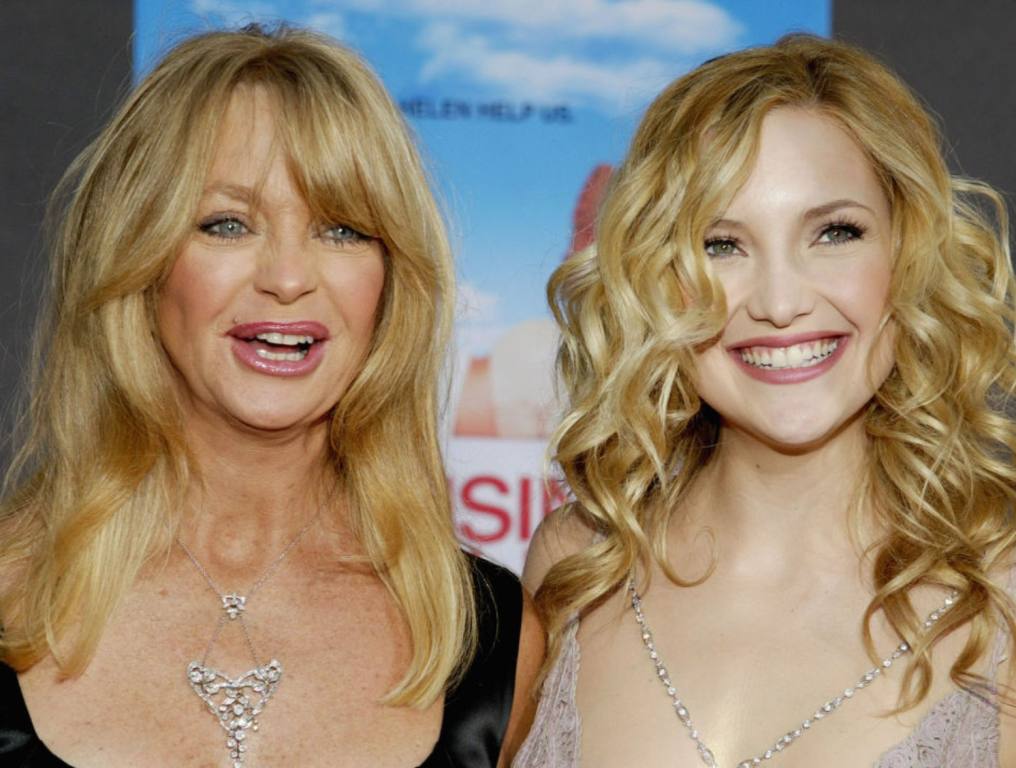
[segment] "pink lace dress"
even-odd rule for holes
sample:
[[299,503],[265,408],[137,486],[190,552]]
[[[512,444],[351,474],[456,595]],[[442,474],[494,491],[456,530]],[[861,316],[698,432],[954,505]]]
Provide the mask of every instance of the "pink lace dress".
[[[938,701],[908,737],[882,755],[872,768],[1000,768],[998,753],[999,726],[997,709],[990,699],[961,689]],[[580,656],[576,635],[579,623],[576,619],[567,627],[560,654],[544,682],[540,703],[530,732],[512,764],[512,768],[579,768],[581,724],[575,698]],[[1001,636],[995,648],[992,670],[1000,662],[1005,645]]]

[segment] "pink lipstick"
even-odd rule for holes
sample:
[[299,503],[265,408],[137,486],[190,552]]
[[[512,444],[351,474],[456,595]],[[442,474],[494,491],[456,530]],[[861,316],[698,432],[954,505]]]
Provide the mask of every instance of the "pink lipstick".
[[823,375],[837,363],[849,341],[849,335],[831,331],[818,331],[784,336],[763,336],[740,341],[727,348],[728,353],[745,373],[756,380],[771,384],[792,384],[805,382]]
[[232,327],[225,334],[231,338],[234,356],[243,364],[257,372],[275,376],[292,377],[307,375],[320,364],[329,335],[328,329],[320,323],[313,321],[298,321],[290,322],[266,321],[239,324]]

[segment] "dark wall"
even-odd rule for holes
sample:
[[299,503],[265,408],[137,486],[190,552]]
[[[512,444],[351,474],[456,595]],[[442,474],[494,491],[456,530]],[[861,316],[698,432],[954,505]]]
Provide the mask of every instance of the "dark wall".
[[[0,426],[6,435],[11,397],[22,370],[43,273],[41,224],[48,195],[72,159],[94,136],[130,83],[130,43],[133,25],[132,0],[3,0],[0,22],[3,43],[0,47],[0,262]],[[5,449],[0,444],[0,461]]]
[[868,49],[894,68],[939,118],[949,147],[949,160],[954,172],[985,180],[1011,197],[1016,191],[1016,49],[1016,4],[1010,0],[935,0],[842,0],[834,3],[833,23],[835,36]]

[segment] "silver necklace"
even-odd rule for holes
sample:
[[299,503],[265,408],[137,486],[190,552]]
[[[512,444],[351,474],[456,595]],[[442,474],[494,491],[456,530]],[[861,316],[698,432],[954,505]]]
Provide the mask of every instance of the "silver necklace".
[[[817,708],[814,714],[777,739],[770,748],[737,764],[737,768],[753,768],[773,758],[824,719],[837,711],[848,700],[874,682],[902,656],[910,651],[909,643],[902,642],[879,665],[867,671],[852,685]],[[628,583],[628,589],[635,618],[641,629],[642,640],[655,667],[657,676],[667,692],[679,721],[695,744],[702,763],[713,768],[717,766],[715,756],[705,743],[693,723],[688,709],[681,699],[655,646],[652,633],[645,618],[642,608],[642,596],[637,592],[633,576]],[[952,591],[946,598],[942,607],[931,612],[923,624],[925,629],[929,629],[951,608],[958,598],[958,592]]]
[[[264,664],[259,663],[257,653],[244,619],[247,602],[268,580],[317,519],[316,514],[298,533],[279,555],[271,562],[245,594],[226,592],[218,587],[208,572],[178,537],[176,542],[194,565],[221,602],[222,613],[200,661],[190,661],[187,670],[187,678],[192,689],[204,702],[209,711],[227,734],[226,744],[233,768],[242,768],[246,754],[248,731],[257,732],[260,727],[258,718],[280,684],[283,667],[274,657]],[[206,665],[207,659],[225,624],[234,621],[239,621],[254,667],[238,677],[232,679],[224,673]]]

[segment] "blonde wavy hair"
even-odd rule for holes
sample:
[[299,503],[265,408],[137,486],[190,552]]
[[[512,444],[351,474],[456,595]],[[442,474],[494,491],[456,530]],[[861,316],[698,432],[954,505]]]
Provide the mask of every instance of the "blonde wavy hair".
[[220,121],[235,89],[252,84],[267,90],[278,106],[278,134],[300,191],[321,221],[345,223],[381,241],[385,254],[385,281],[374,338],[362,368],[330,416],[330,457],[354,531],[370,563],[398,603],[412,639],[409,667],[384,700],[393,705],[426,706],[453,682],[476,645],[470,568],[456,541],[437,431],[439,380],[453,312],[453,267],[442,220],[407,126],[383,86],[360,58],[324,36],[294,29],[250,27],[238,32],[215,32],[188,39],[173,49],[138,86],[95,142],[74,162],[63,183],[69,199],[52,252],[50,297],[38,332],[25,428],[0,512],[0,610],[5,624],[0,659],[21,670],[52,653],[67,675],[81,673],[93,654],[110,613],[149,557],[168,550],[187,483],[200,480],[184,440],[169,362],[156,333],[155,311],[160,288],[191,231]]
[[[760,125],[770,110],[790,105],[828,115],[851,134],[870,160],[891,204],[894,251],[889,310],[895,327],[895,368],[863,413],[871,452],[857,502],[872,505],[885,536],[873,548],[875,594],[862,620],[869,656],[877,661],[869,625],[881,609],[896,632],[913,646],[899,703],[901,711],[923,701],[931,682],[930,649],[941,637],[968,623],[973,631],[950,673],[956,684],[981,680],[973,671],[1000,625],[1015,631],[1013,602],[992,578],[1011,562],[1016,536],[1014,521],[1016,428],[1005,410],[1014,386],[1014,289],[1005,206],[998,194],[983,184],[951,177],[943,161],[936,126],[911,92],[885,67],[855,47],[797,34],[775,43],[714,59],[668,86],[649,108],[603,203],[595,247],[571,256],[553,275],[547,293],[563,335],[557,362],[569,407],[551,448],[575,497],[569,512],[601,535],[586,548],[555,563],[535,597],[550,632],[550,659],[555,655],[565,623],[621,586],[634,569],[645,573],[654,559],[675,583],[686,584],[666,558],[665,532],[691,482],[710,460],[719,430],[718,415],[701,402],[692,384],[693,348],[718,336],[727,319],[723,294],[704,253],[704,233],[748,176],[757,148]],[[908,593],[918,583],[955,588],[962,597],[926,635]]]

